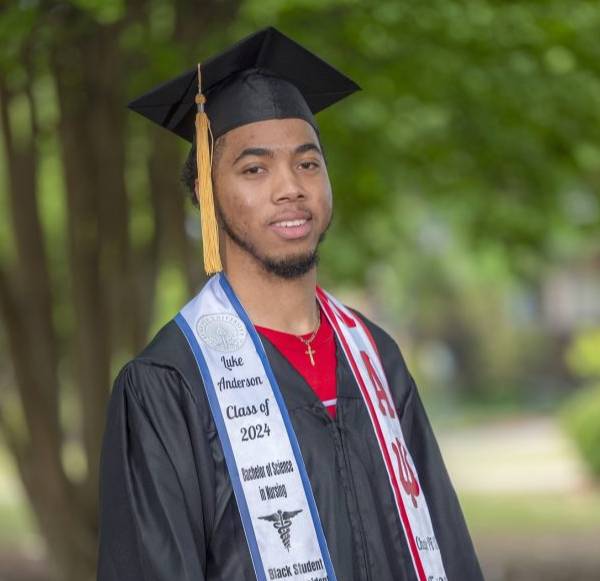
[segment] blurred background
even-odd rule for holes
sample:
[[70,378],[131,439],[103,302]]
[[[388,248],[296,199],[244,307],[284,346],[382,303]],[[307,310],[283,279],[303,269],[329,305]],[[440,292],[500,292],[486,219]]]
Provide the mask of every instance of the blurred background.
[[198,217],[178,180],[186,144],[125,110],[132,98],[261,26],[275,25],[356,79],[364,90],[319,117],[335,198],[335,223],[322,250],[321,283],[376,320],[396,337],[423,395],[488,580],[584,580],[600,578],[600,80],[600,5],[597,1],[536,0],[203,0],[25,0],[3,2],[0,12],[0,581],[86,581],[95,578],[98,460],[109,388],[119,368],[202,286]]

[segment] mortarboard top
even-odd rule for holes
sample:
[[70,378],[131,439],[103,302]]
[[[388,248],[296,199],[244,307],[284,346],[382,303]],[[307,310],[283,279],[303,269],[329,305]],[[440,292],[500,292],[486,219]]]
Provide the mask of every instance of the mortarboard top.
[[[272,27],[267,27],[243,39],[219,54],[203,62],[201,66],[202,92],[206,98],[205,109],[211,124],[212,135],[215,139],[233,128],[252,122],[276,118],[303,118],[317,129],[313,115],[360,89],[356,83],[314,54]],[[193,143],[196,106],[195,97],[198,92],[198,71],[194,68],[138,97],[129,104],[129,108]]]
[[358,90],[358,85],[317,56],[271,26],[249,36],[195,68],[153,89],[129,103],[129,108],[192,143],[196,142],[196,162],[198,173],[198,187],[205,271],[209,274],[222,270],[219,248],[219,234],[215,211],[211,174],[212,164],[211,141],[233,129],[250,123],[272,119],[302,118],[318,130],[313,115]]

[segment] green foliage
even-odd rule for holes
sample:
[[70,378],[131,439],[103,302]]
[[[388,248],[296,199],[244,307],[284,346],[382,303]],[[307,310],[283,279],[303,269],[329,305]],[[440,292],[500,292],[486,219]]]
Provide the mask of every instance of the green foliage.
[[568,401],[563,411],[563,419],[567,430],[574,440],[582,456],[586,462],[591,472],[595,477],[600,479],[600,383],[582,390]]
[[418,218],[417,251],[412,253],[401,252],[388,257],[386,265],[371,270],[369,281],[369,295],[386,313],[382,318],[388,325],[396,322],[398,329],[411,334],[413,341],[414,370],[421,386],[457,395],[473,397],[490,402],[523,401],[527,398],[536,399],[533,395],[530,375],[544,345],[544,338],[530,321],[527,292],[511,280],[505,259],[499,250],[486,247],[479,249],[466,246],[430,214]]
[[[600,480],[600,383],[591,383],[570,398],[564,406],[563,417],[566,428],[573,439],[580,453],[593,475]],[[567,362],[572,371],[580,377],[588,381],[597,382],[600,378],[600,328],[584,330],[575,336],[566,354]]]
[[[356,259],[340,261],[330,256],[323,263],[335,278],[362,279],[368,262],[387,261],[389,254],[414,252],[415,213],[424,207],[442,213],[442,218],[474,246],[502,246],[514,271],[532,274],[542,262],[562,251],[565,237],[582,239],[600,230],[599,193],[600,143],[600,49],[596,39],[600,18],[600,8],[596,2],[567,3],[562,0],[491,3],[486,0],[424,2],[384,0],[310,2],[306,0],[270,1],[246,0],[242,13],[247,28],[273,23],[326,56],[360,83],[364,91],[319,116],[336,198],[337,220],[330,237],[344,240],[345,247]],[[373,223],[393,234],[384,240],[371,230]],[[347,242],[345,232],[352,231],[352,241]]]
[[586,330],[576,336],[567,353],[567,361],[571,369],[579,376],[586,379],[600,378],[600,328]]
[[71,0],[72,4],[82,10],[89,12],[92,17],[97,21],[104,24],[115,22],[124,16],[125,10],[125,4],[124,0]]
[[33,5],[21,5],[27,3],[13,3],[1,9],[0,16],[0,37],[2,41],[3,48],[0,52],[0,71],[8,74],[6,75],[16,75],[20,80],[24,72],[21,65],[20,58],[20,51],[22,45],[31,33],[39,16],[38,9]]
[[[359,81],[364,91],[319,116],[336,200],[336,218],[330,236],[334,248],[344,248],[347,253],[324,252],[323,270],[331,280],[363,283],[369,277],[367,265],[387,262],[389,255],[400,254],[402,258],[421,250],[417,243],[420,214],[436,212],[437,218],[475,247],[501,247],[502,259],[519,273],[534,274],[541,262],[579,248],[585,239],[600,232],[600,114],[597,105],[600,94],[600,49],[595,37],[600,21],[600,5],[589,0],[573,5],[562,0],[491,3],[487,0],[448,1],[344,0],[245,0],[239,3],[239,18],[229,27],[216,28],[209,34],[182,36],[176,25],[176,11],[183,8],[195,15],[194,7],[183,2],[179,8],[166,0],[154,0],[144,5],[143,18],[124,19],[125,1],[71,0],[56,6],[55,10],[79,10],[102,25],[119,24],[115,37],[127,66],[123,89],[123,100],[188,67],[227,42],[267,24],[274,24],[330,60]],[[18,52],[34,31],[36,52],[44,54],[55,33],[51,11],[44,12],[37,2],[12,3],[0,16],[3,47],[0,64],[13,85],[23,73]],[[152,138],[160,134],[132,115],[130,133]]]

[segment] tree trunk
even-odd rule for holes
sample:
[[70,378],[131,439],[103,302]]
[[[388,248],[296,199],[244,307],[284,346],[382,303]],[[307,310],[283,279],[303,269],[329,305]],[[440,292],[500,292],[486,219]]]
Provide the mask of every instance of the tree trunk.
[[[39,36],[35,27],[23,46],[22,64],[26,80],[17,86],[8,85],[10,75],[0,76],[0,118],[8,178],[8,201],[16,254],[12,263],[0,266],[0,312],[10,352],[12,372],[24,423],[22,427],[0,409],[0,427],[16,462],[26,492],[47,545],[56,576],[61,581],[86,581],[95,578],[97,534],[98,470],[106,407],[115,365],[138,352],[147,340],[151,323],[159,264],[175,264],[183,272],[190,295],[196,291],[201,280],[200,250],[193,248],[185,229],[185,200],[178,177],[182,156],[175,140],[165,135],[152,140],[147,165],[149,191],[145,193],[154,230],[144,247],[133,246],[130,230],[130,201],[125,178],[128,137],[125,86],[133,58],[138,64],[148,58],[146,50],[124,49],[119,39],[125,26],[142,26],[149,35],[145,0],[127,2],[127,13],[117,23],[101,23],[75,5],[48,1],[41,3],[39,27],[47,33]],[[68,265],[68,282],[51,275],[38,205],[39,145],[45,134],[54,135],[59,145],[65,186],[65,248],[61,250]],[[194,2],[179,0],[175,4],[175,43],[188,43],[181,52],[193,54],[204,30],[233,21],[237,2],[214,0],[203,3],[204,18],[200,18]],[[41,72],[52,77],[59,111],[57,126],[39,127],[34,91],[35,74]],[[68,475],[63,464],[63,450],[66,440],[80,442],[88,465],[83,477]],[[27,99],[30,112],[28,136],[14,135],[9,106],[15,97]],[[75,397],[80,405],[77,423],[61,423],[59,404],[63,397]],[[56,316],[66,311],[70,314],[65,320]],[[38,58],[31,58],[34,46]]]
[[52,316],[52,290],[37,202],[36,182],[38,165],[36,107],[29,82],[23,89],[29,100],[30,116],[30,139],[17,142],[12,133],[8,110],[12,98],[11,91],[2,80],[0,91],[4,144],[8,160],[9,200],[17,256],[16,263],[9,272],[0,276],[0,305],[7,332],[14,372],[27,429],[25,438],[3,416],[1,425],[15,459],[27,494],[58,569],[66,572],[69,579],[86,579],[87,575],[75,577],[84,571],[88,574],[94,561],[94,530],[87,526],[85,513],[73,507],[80,495],[65,474],[61,459],[63,436],[59,418],[59,396],[57,337]]

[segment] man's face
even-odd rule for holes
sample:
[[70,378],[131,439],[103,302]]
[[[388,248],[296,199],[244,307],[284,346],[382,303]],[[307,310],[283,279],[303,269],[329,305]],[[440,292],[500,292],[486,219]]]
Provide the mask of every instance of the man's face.
[[241,251],[251,256],[269,272],[285,278],[295,278],[308,272],[317,262],[317,247],[329,225],[332,214],[332,192],[327,171],[316,133],[308,123],[300,119],[277,119],[252,123],[227,132],[213,175],[215,190],[215,199],[222,229],[237,251]]

